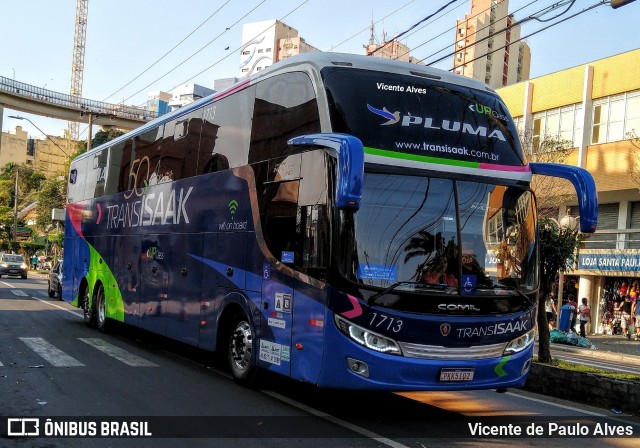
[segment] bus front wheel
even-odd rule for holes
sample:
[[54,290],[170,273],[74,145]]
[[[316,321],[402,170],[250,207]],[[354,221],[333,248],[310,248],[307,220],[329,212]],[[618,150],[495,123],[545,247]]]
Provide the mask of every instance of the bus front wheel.
[[230,327],[227,339],[227,361],[234,379],[238,383],[248,386],[255,384],[257,368],[255,346],[256,342],[254,332],[248,319],[243,313],[235,316]]

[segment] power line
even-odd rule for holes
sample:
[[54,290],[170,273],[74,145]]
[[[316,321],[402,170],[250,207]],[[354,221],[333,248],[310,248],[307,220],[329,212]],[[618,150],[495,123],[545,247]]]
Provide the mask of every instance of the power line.
[[195,56],[218,39],[220,37],[236,25],[246,17],[253,12],[264,3],[267,1],[263,0],[254,7],[235,22],[219,34],[213,39],[203,46],[198,50],[182,61],[177,65],[142,88],[128,97],[122,100],[123,102],[129,99],[142,92],[158,81],[166,76],[178,68],[183,64]]
[[[450,1],[433,13],[413,25],[408,29],[400,33],[399,35],[395,36],[393,40],[397,40],[421,24],[434,16],[445,9],[452,4],[460,0],[450,0]],[[377,48],[373,51],[367,54],[367,56],[371,56],[382,49],[384,45]]]
[[[554,4],[550,7],[546,7],[534,13],[519,21],[515,22],[496,32],[491,33],[471,44],[465,46],[434,61],[426,65],[432,65],[445,59],[459,52],[462,52],[480,43],[504,32],[512,28],[520,25],[532,19],[537,14],[539,14],[550,8],[554,8]],[[502,17],[497,21],[500,21],[530,6],[540,0],[535,0],[520,8],[513,13],[508,13]],[[420,60],[422,62],[426,59],[439,53],[451,47],[448,44],[447,46]],[[471,35],[475,35],[479,32],[491,27],[496,22],[492,22],[477,30]],[[492,8],[489,8],[482,13],[485,13]]]
[[[441,33],[433,37],[414,47],[409,51],[401,55],[396,58],[397,59],[431,42],[440,37],[444,36],[445,34],[455,30],[456,26],[448,28]],[[465,20],[472,20],[490,11],[492,6],[481,11]],[[536,3],[541,0],[534,0],[510,14],[514,14]],[[443,48],[422,59],[423,60],[442,52],[451,47],[448,45]],[[491,24],[488,24],[483,27],[475,31],[468,36],[473,36],[479,32],[491,26]],[[505,16],[498,20],[506,18],[508,16]]]
[[[220,59],[214,63],[188,79],[181,84],[188,82],[212,68],[221,62],[229,57],[237,51],[241,49],[242,45],[233,50],[232,52]],[[283,21],[287,17],[292,14],[300,8],[310,0],[305,0],[297,6],[279,19],[277,21]],[[257,34],[254,38],[255,38],[263,34],[275,25],[271,25],[261,32]]]
[[[369,25],[343,41],[327,50],[329,52],[333,51],[336,48],[351,40],[363,32],[370,28],[370,25]],[[410,0],[410,1],[383,17],[374,23],[372,25],[376,25],[379,23],[403,9],[416,0]]]
[[156,65],[163,59],[167,56],[183,43],[199,29],[203,26],[220,11],[224,7],[232,0],[228,0],[224,3],[217,9],[208,17],[179,42],[143,71],[117,90],[105,98],[103,101],[105,101],[124,89],[138,79]]
[[[466,63],[470,63],[482,58],[497,51],[504,49],[508,46],[521,41],[525,39],[562,23],[576,17],[597,7],[605,5],[609,3],[609,0],[603,0],[595,4],[574,14],[559,21],[551,24],[516,40],[511,42],[504,46],[495,49],[483,55],[466,62]],[[430,65],[439,61],[435,61],[435,62],[427,64],[425,65]],[[449,70],[450,72],[453,68]]]

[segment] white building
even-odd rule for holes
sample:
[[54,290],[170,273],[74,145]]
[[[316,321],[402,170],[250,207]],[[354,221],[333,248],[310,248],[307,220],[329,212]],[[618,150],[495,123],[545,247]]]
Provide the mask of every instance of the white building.
[[173,111],[201,98],[213,94],[215,90],[196,84],[184,84],[173,89],[171,98],[168,103],[170,111]]
[[300,53],[319,50],[306,43],[298,34],[297,30],[272,18],[272,20],[244,24],[242,31],[242,44],[240,50],[240,77],[246,77],[269,66],[278,61]]

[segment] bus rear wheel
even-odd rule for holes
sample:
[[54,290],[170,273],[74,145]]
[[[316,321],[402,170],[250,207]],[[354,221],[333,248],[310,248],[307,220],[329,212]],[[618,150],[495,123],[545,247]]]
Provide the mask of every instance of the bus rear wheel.
[[95,305],[95,315],[96,325],[97,329],[103,332],[107,331],[109,326],[108,323],[106,303],[104,289],[102,284],[100,284],[95,294],[93,301]]
[[242,313],[237,315],[233,318],[227,338],[227,362],[230,368],[234,380],[239,383],[248,386],[254,385],[256,380],[257,367],[255,346],[256,342],[254,333],[251,325],[247,317]]
[[94,327],[96,323],[94,302],[92,304],[89,296],[89,292],[86,286],[83,291],[82,300],[82,305],[84,317],[84,321],[86,325],[90,327]]

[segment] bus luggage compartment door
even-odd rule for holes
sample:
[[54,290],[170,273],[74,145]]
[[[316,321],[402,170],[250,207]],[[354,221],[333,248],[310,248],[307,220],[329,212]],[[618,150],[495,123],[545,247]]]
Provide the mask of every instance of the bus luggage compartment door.
[[291,278],[271,266],[266,261],[263,270],[262,293],[263,329],[258,342],[259,362],[262,367],[289,377],[291,372],[291,343],[293,300],[293,283]]
[[163,335],[166,333],[166,311],[169,282],[169,260],[171,260],[171,235],[148,235],[142,238],[141,247],[141,264],[140,268],[141,278],[141,289],[139,299],[139,324],[141,328]]

